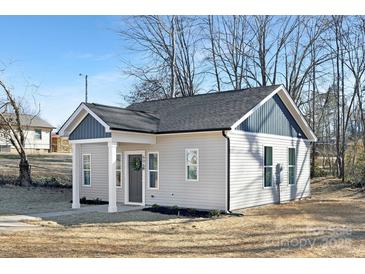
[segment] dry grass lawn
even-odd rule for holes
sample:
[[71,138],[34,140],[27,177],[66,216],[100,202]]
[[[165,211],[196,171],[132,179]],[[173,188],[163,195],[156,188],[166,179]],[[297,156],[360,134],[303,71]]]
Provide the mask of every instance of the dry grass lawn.
[[[72,163],[71,154],[48,153],[46,154],[36,154],[28,155],[28,159],[30,163],[32,171],[32,177],[34,181],[41,184],[48,181],[56,180],[59,184],[64,185],[71,185],[72,167]],[[18,175],[19,156],[16,154],[12,154],[0,153],[0,179],[6,180],[15,181]]]
[[27,188],[13,185],[0,186],[0,214],[25,214],[49,212],[62,211],[70,209],[72,196],[72,189],[68,188],[58,188],[36,187]]
[[335,180],[328,179],[312,182],[312,199],[277,205],[271,205],[243,210],[244,216],[225,216],[215,219],[203,219],[179,218],[146,212],[136,212],[111,214],[91,213],[80,216],[66,216],[52,219],[54,225],[46,225],[39,230],[0,234],[0,257],[365,257],[365,195]]

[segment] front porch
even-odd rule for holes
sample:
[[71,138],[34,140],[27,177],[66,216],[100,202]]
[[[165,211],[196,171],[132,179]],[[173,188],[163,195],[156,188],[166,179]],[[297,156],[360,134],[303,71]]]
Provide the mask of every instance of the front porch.
[[[93,197],[86,198],[99,198],[99,193],[102,199],[108,201],[108,205],[100,206],[101,211],[112,213],[115,212],[123,212],[127,210],[136,208],[141,209],[145,204],[145,190],[146,186],[145,182],[146,152],[148,145],[156,144],[156,137],[150,134],[131,133],[127,132],[113,131],[110,138],[89,139],[75,140],[70,141],[72,145],[72,154],[73,172],[72,176],[73,190],[73,198],[72,209],[80,209],[80,198],[85,196],[80,193],[80,189],[88,191],[93,193]],[[90,166],[86,173],[90,178],[89,186],[85,185],[84,155],[90,155],[88,163]],[[85,151],[85,147],[89,145],[101,147],[104,149],[98,151]],[[134,163],[130,161],[137,161],[140,166],[136,170],[131,168]]]
[[[77,210],[69,210],[52,212],[40,213],[32,214],[33,217],[45,218],[56,217],[71,215],[77,214],[94,213],[108,213],[109,211],[109,206],[107,205],[88,205],[75,209]],[[121,203],[117,203],[116,208],[117,206],[117,212],[128,212],[141,210],[145,207],[144,206],[140,206],[126,205]]]

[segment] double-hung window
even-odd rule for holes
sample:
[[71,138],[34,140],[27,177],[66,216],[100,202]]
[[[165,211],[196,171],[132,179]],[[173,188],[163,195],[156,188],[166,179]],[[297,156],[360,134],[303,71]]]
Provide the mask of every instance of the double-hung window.
[[116,153],[116,187],[121,187],[122,185],[122,154],[118,153],[117,155]]
[[151,152],[149,153],[148,154],[148,174],[149,184],[149,188],[157,189],[159,186],[159,154],[156,152]]
[[186,180],[189,181],[198,181],[199,179],[199,153],[198,149],[186,149],[185,152],[186,173]]
[[83,154],[82,157],[83,175],[83,185],[88,186],[92,185],[91,184],[91,155],[89,154]]
[[264,148],[264,187],[272,187],[273,175],[273,152],[272,147],[266,146]]
[[42,130],[40,129],[35,129],[34,132],[34,136],[35,140],[41,140],[42,138]]
[[288,151],[288,181],[289,185],[294,185],[296,182],[296,157],[295,148],[289,148]]

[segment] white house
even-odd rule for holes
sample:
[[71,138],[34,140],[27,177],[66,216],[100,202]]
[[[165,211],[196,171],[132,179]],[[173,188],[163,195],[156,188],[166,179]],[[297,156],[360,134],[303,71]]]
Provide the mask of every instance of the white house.
[[58,132],[63,136],[67,136],[72,144],[73,156],[73,208],[78,208],[80,196],[91,199],[98,198],[109,201],[109,213],[117,210],[116,203],[139,205],[150,205],[154,204],[204,209],[215,209],[229,211],[242,208],[303,198],[310,195],[310,142],[316,141],[316,137],[283,86],[269,86],[236,91],[232,91],[137,103],[124,108],[82,102]]
[[[50,152],[51,148],[51,133],[54,127],[46,121],[38,116],[24,114],[20,114],[20,122],[22,126],[25,136],[25,149],[27,153],[45,153]],[[13,146],[10,141],[0,129],[0,152],[17,152]],[[5,115],[11,119],[13,119],[14,114],[9,113]]]

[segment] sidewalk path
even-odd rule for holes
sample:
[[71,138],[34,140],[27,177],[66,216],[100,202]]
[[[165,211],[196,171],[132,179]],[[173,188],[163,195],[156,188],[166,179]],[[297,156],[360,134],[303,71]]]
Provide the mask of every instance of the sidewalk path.
[[[108,211],[108,206],[107,204],[105,205],[90,205],[82,207],[78,209],[72,209],[63,211],[55,212],[40,213],[36,214],[30,214],[34,217],[45,218],[62,216],[69,215],[80,214],[94,212],[107,213]],[[139,210],[143,209],[143,206],[137,206],[121,205],[117,205],[118,209],[118,213],[122,212],[126,212]]]
[[31,216],[23,215],[9,215],[1,216],[0,214],[0,232],[12,232],[24,230],[29,229],[34,229],[38,227],[39,226],[27,223],[23,221],[36,220],[40,220],[40,218]]
[[[0,215],[0,232],[8,232],[19,231],[29,229],[36,229],[40,227],[37,225],[24,222],[25,221],[31,221],[35,220],[39,221],[43,218],[56,217],[60,216],[80,214],[94,212],[98,212],[107,214],[108,204],[104,205],[92,205],[84,206],[78,209],[70,209],[68,210],[55,212],[37,213],[26,215]],[[135,211],[143,209],[143,206],[135,206],[121,205],[117,205],[118,209],[118,213],[123,212]]]

